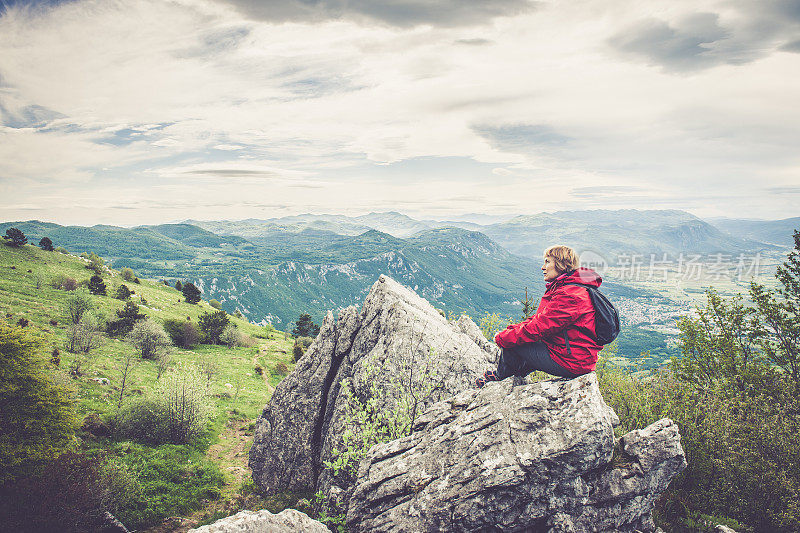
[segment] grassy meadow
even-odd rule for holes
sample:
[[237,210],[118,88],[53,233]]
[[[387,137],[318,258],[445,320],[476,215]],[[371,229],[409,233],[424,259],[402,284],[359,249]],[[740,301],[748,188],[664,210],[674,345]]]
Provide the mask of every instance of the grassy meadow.
[[[282,332],[248,323],[242,319],[228,315],[231,322],[244,334],[247,346],[229,348],[223,345],[198,344],[194,349],[168,348],[170,365],[196,365],[206,380],[211,400],[211,421],[203,435],[190,444],[153,446],[96,435],[77,426],[72,449],[90,453],[101,453],[124,465],[135,486],[135,497],[118,511],[118,517],[130,528],[145,531],[172,516],[189,516],[197,523],[239,509],[252,486],[247,459],[254,423],[278,383],[293,367],[292,355],[293,339]],[[134,355],[121,401],[122,406],[146,395],[157,384],[158,362],[139,357],[134,346],[124,339],[102,336],[99,346],[84,354],[69,353],[65,348],[70,321],[67,311],[67,300],[72,293],[53,286],[55,280],[66,275],[84,285],[93,274],[86,259],[58,252],[48,252],[31,245],[16,247],[2,245],[0,249],[0,319],[11,325],[24,324],[27,331],[40,338],[48,360],[57,349],[60,363],[51,362],[51,370],[58,380],[69,388],[74,399],[77,425],[93,414],[108,423],[118,409],[124,362],[129,355]],[[139,283],[123,281],[120,272],[105,268],[102,275],[109,296],[90,295],[97,315],[111,321],[126,302],[112,297],[122,282],[134,292],[130,299],[139,306],[140,312],[160,323],[168,319],[188,320],[196,324],[203,313],[216,311],[205,299],[196,304],[186,303],[181,292],[156,280],[141,279]],[[77,363],[80,371],[71,373]]]

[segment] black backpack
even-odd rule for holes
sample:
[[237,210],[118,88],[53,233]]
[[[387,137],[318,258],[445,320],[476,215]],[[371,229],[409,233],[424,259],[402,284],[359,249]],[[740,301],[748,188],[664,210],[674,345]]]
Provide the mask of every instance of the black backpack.
[[577,285],[586,288],[589,293],[591,301],[595,311],[595,330],[598,344],[602,345],[606,345],[614,341],[620,331],[620,325],[618,312],[612,303],[595,287],[590,285],[579,283],[564,283],[564,285]]

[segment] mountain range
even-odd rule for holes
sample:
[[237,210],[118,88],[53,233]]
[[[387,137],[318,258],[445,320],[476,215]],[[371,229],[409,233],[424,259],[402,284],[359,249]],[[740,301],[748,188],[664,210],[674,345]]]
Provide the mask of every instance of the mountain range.
[[[777,235],[798,219],[750,224],[739,221],[717,221],[715,226],[683,211],[594,210],[542,213],[486,224],[462,220],[418,220],[396,212],[368,214],[356,217],[310,214],[261,220],[219,221],[197,221],[126,228],[104,225],[85,227],[34,221],[0,223],[0,234],[10,227],[21,229],[33,244],[44,236],[73,253],[95,252],[113,263],[114,268],[131,267],[141,276],[193,282],[203,290],[205,299],[217,298],[229,313],[238,309],[252,322],[270,322],[281,328],[307,311],[319,321],[326,311],[361,302],[367,290],[380,274],[386,274],[418,292],[436,306],[451,314],[465,312],[477,319],[489,312],[516,318],[522,313],[519,301],[525,290],[536,300],[544,290],[539,269],[542,251],[552,243],[568,244],[580,252],[592,249],[610,259],[621,253],[739,252],[781,248]],[[613,298],[654,298],[654,294],[606,280],[602,288]],[[664,337],[652,332],[652,346],[637,346],[631,350],[663,347]]]

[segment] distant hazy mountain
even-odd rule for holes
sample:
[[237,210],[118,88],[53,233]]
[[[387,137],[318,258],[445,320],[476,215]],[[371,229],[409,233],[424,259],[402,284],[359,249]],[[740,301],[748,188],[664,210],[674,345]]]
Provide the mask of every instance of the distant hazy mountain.
[[375,228],[355,222],[352,218],[336,215],[299,215],[297,216],[287,217],[264,220],[260,219],[250,219],[235,221],[210,221],[188,220],[183,222],[208,230],[219,235],[234,235],[242,237],[250,241],[257,241],[263,238],[268,238],[273,235],[287,233],[299,233],[306,230],[325,231],[341,235],[349,235],[354,236]]
[[487,226],[482,230],[485,234],[513,253],[539,259],[547,247],[554,244],[563,244],[574,247],[579,253],[588,250],[596,252],[609,259],[619,254],[676,254],[689,252],[712,253],[718,252],[733,253],[762,249],[771,247],[762,243],[733,236],[722,232],[717,228],[686,212],[677,210],[628,210],[564,211],[517,217],[506,222]]
[[710,219],[711,224],[728,234],[741,239],[750,239],[777,245],[790,247],[794,245],[793,234],[795,230],[800,230],[800,216],[786,219],[771,221],[722,218]]
[[403,238],[435,227],[423,222],[415,220],[403,214],[395,212],[384,213],[372,213],[355,217],[326,214],[304,214],[263,220],[253,219],[238,221],[205,221],[189,220],[185,222],[221,234],[230,234],[257,239],[267,234],[282,232],[298,233],[308,229],[312,230],[327,231],[342,235],[360,235],[371,228],[393,236]]

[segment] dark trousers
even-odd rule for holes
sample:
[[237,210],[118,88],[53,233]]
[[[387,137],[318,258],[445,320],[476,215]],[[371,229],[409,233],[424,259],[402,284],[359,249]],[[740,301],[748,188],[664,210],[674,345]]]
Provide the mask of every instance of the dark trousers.
[[502,349],[496,374],[499,380],[512,376],[525,376],[531,372],[539,370],[555,376],[570,378],[574,378],[578,376],[552,360],[546,345],[542,342],[535,342],[515,345],[509,348]]

